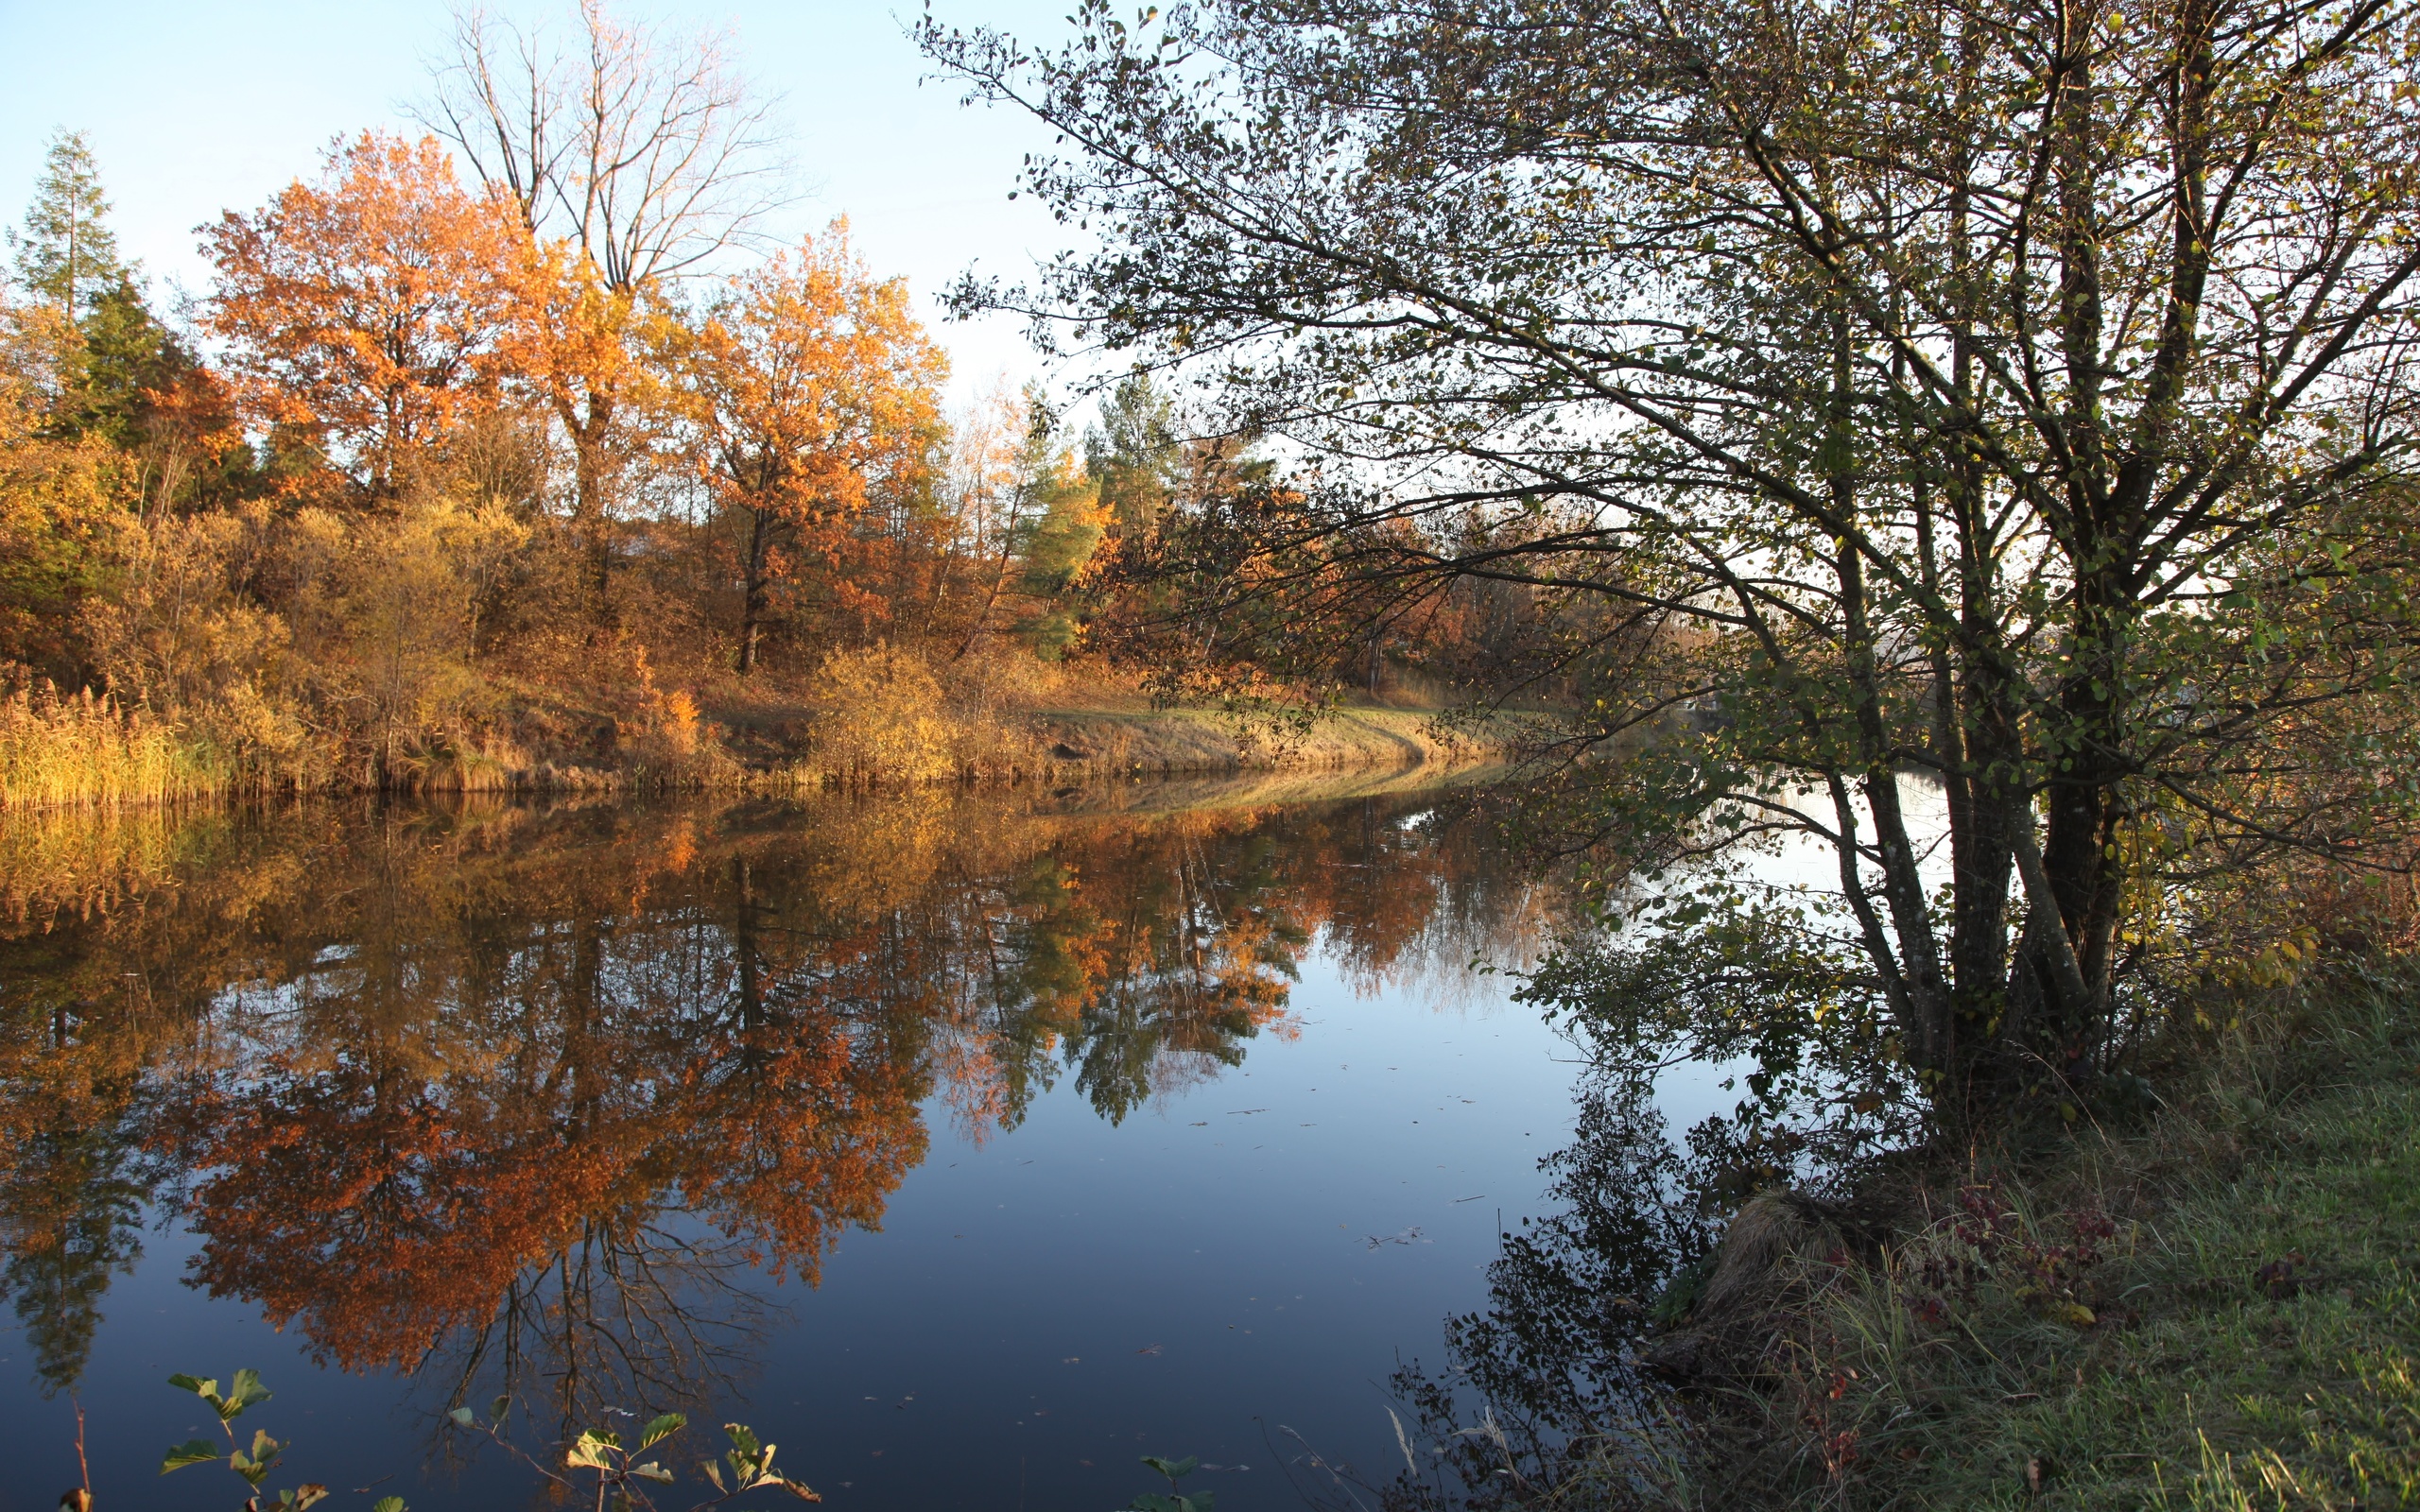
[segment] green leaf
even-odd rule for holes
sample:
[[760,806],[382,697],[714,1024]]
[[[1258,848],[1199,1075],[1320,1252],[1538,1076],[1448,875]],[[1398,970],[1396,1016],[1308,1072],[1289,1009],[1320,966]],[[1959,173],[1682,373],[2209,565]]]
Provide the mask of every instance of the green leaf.
[[1135,1497],[1129,1506],[1128,1512],[1185,1512],[1180,1498],[1160,1493],[1145,1493]]
[[373,1503],[371,1512],[408,1512],[403,1497],[390,1495],[383,1498]]
[[735,1448],[740,1454],[752,1458],[759,1452],[759,1443],[752,1432],[746,1424],[727,1423],[723,1425]]
[[189,1465],[216,1461],[221,1457],[213,1444],[204,1439],[194,1439],[182,1445],[173,1447],[166,1452],[162,1465],[162,1474]]
[[168,1384],[193,1393],[207,1400],[216,1396],[216,1383],[215,1378],[198,1378],[182,1373],[170,1375],[167,1381]]
[[301,1512],[326,1499],[329,1494],[327,1487],[317,1483],[306,1483],[292,1491],[281,1493],[279,1505]]
[[227,1398],[227,1404],[220,1409],[222,1418],[230,1420],[250,1406],[270,1400],[272,1394],[262,1385],[258,1371],[249,1368],[237,1370],[233,1382],[233,1388]]
[[458,1425],[466,1428],[472,1426],[475,1420],[475,1415],[467,1407],[456,1407],[449,1412],[448,1417]]
[[635,1450],[642,1452],[686,1426],[686,1417],[679,1413],[666,1413],[650,1421],[641,1432]]
[[1159,1456],[1147,1455],[1142,1457],[1143,1463],[1164,1476],[1175,1480],[1194,1472],[1201,1464],[1199,1456],[1189,1456],[1173,1462]]
[[671,1484],[675,1478],[674,1473],[654,1462],[647,1462],[631,1468],[628,1474],[662,1484]]
[[511,1401],[510,1395],[499,1395],[492,1405],[490,1415],[492,1420],[500,1425],[506,1420]]
[[610,1432],[589,1430],[583,1432],[566,1452],[566,1464],[573,1468],[612,1469],[610,1452],[619,1448],[618,1437]]
[[283,1447],[264,1431],[256,1431],[250,1452],[238,1451],[229,1456],[232,1468],[256,1488],[275,1466]]

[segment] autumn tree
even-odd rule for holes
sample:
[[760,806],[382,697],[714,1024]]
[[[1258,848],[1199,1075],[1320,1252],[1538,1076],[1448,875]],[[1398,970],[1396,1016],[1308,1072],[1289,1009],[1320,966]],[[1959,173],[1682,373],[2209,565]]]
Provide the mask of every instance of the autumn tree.
[[[98,547],[126,499],[125,478],[105,435],[125,413],[98,414],[87,322],[113,336],[124,322],[95,316],[94,301],[104,294],[131,297],[115,253],[95,165],[80,133],[63,133],[55,140],[22,229],[9,232],[18,276],[16,289],[0,288],[0,658],[70,682],[80,680],[75,621],[78,610],[104,576]],[[134,345],[109,339],[112,352]]]
[[[949,418],[949,458],[942,479],[943,501],[957,529],[934,596],[939,607],[963,616],[965,628],[954,631],[953,662],[966,658],[992,627],[992,614],[1011,582],[1016,542],[1023,533],[1037,446],[1046,448],[1051,426],[1046,401],[1034,385],[1020,393],[1003,378]],[[967,607],[957,607],[962,593]]]
[[295,181],[254,215],[229,214],[200,232],[216,278],[204,318],[207,329],[226,342],[230,369],[252,411],[264,421],[309,436],[372,498],[390,498],[427,452],[471,414],[493,401],[503,378],[499,358],[518,317],[532,261],[527,235],[505,196],[466,192],[440,143],[366,133],[332,150],[317,183]]
[[946,375],[945,360],[912,316],[904,281],[876,279],[854,251],[841,222],[822,235],[726,282],[693,326],[678,338],[673,359],[699,473],[717,502],[740,525],[738,562],[742,598],[735,664],[745,674],[759,664],[763,638],[777,617],[776,595],[812,561],[838,559],[850,524],[876,497],[922,488],[935,465],[942,436],[938,387]]
[[[2292,847],[2354,860],[2411,818],[2412,479],[2420,240],[2420,106],[2411,88],[2410,0],[2166,4],[1541,4],[1529,0],[1223,0],[1132,25],[1086,0],[1076,43],[1054,52],[926,22],[925,50],[983,96],[1032,111],[1066,146],[1030,163],[1026,187],[1100,238],[1020,290],[968,284],[960,304],[1028,312],[1042,334],[1195,365],[1223,394],[1223,427],[1284,435],[1322,470],[1294,507],[1227,517],[1241,571],[1199,577],[1202,626],[1271,627],[1280,660],[1302,617],[1252,610],[1301,587],[1489,580],[1601,602],[1602,639],[1644,627],[1628,662],[1589,691],[1603,832],[1664,853],[1794,833],[1829,850],[1840,885],[1822,921],[1712,894],[1689,905],[1725,933],[1649,932],[1565,983],[1579,1000],[1655,1020],[1766,1024],[1795,1044],[1869,1036],[1860,1075],[1906,1074],[1959,1117],[2017,1088],[2080,1085],[2110,1063],[2151,951],[2131,925],[2171,886]],[[1947,875],[1927,875],[1931,836],[1902,793],[1910,773],[1938,784]]]
[[1011,634],[1047,657],[1056,657],[1075,639],[1079,627],[1067,602],[1071,589],[1086,576],[1113,517],[1098,472],[1087,467],[1066,436],[1062,415],[1040,384],[1028,384],[1021,396],[997,391],[983,408],[967,416],[953,437],[953,504],[958,511],[958,549],[966,558],[970,603],[952,660],[961,660],[994,634]]
[[423,123],[456,146],[484,186],[510,198],[529,232],[558,249],[519,355],[573,449],[572,530],[589,549],[596,610],[604,610],[613,552],[610,520],[635,439],[632,418],[648,407],[638,389],[649,372],[639,352],[651,291],[740,243],[789,196],[769,105],[729,60],[729,40],[618,22],[599,0],[579,0],[574,45],[558,49],[541,28],[524,28],[477,9],[457,9],[449,51],[435,70],[435,94],[417,110]]

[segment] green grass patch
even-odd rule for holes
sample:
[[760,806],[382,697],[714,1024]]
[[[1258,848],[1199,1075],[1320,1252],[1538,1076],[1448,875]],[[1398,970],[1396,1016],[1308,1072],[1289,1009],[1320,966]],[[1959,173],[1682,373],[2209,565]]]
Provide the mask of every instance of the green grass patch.
[[2089,1129],[2048,1157],[1933,1177],[1876,1263],[1812,1262],[1770,1355],[1778,1383],[1761,1404],[1769,1445],[1750,1484],[1707,1490],[1706,1505],[2242,1509],[2420,1507],[2420,984],[2401,973],[2344,982],[2304,1002],[2291,1035],[2217,1047],[2188,1091],[2140,1130]]

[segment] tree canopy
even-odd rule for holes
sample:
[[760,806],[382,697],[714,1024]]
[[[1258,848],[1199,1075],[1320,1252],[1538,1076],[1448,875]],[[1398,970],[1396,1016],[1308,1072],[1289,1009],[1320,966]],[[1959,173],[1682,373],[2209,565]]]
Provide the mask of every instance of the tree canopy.
[[1029,163],[1025,185],[1098,245],[1049,263],[1031,285],[961,284],[959,306],[1027,312],[1040,337],[1192,369],[1235,428],[1283,438],[1314,467],[1300,507],[1239,523],[1224,592],[1194,607],[1230,627],[1301,623],[1248,610],[1248,599],[1495,581],[1611,609],[1566,658],[1620,651],[1592,695],[1602,823],[1643,855],[1798,832],[1835,852],[1838,912],[1816,923],[1739,893],[1725,913],[1768,964],[1712,993],[1741,1015],[1835,1011],[1842,958],[1878,1051],[1956,1104],[1984,1085],[2088,1078],[2114,1049],[2167,883],[2286,845],[2354,856],[2410,812],[2408,682],[2416,235],[2412,10],[2394,0],[1984,6],[1964,0],[1845,5],[1231,0],[1126,21],[1095,0],[1058,51],[926,21],[924,47],[980,97],[1026,108],[1062,133],[1063,151]]

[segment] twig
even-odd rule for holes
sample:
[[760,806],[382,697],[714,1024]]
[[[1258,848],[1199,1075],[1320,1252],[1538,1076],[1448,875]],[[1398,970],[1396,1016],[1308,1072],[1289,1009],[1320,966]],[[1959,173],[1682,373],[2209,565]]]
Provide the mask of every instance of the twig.
[[80,1398],[71,1398],[77,1420],[76,1447],[78,1460],[79,1473],[86,1506],[90,1506],[91,1497],[89,1466],[86,1455],[84,1415],[80,1405]]

